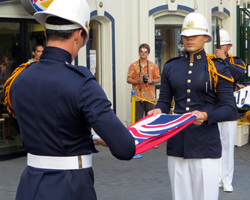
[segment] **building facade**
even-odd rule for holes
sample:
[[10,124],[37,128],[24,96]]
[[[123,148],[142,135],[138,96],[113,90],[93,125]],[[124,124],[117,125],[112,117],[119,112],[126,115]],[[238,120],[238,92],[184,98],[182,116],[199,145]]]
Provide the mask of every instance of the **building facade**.
[[[161,73],[164,63],[169,59],[177,56],[181,56],[183,48],[180,36],[180,32],[184,18],[189,13],[194,11],[195,0],[92,0],[87,0],[91,10],[90,32],[88,44],[81,49],[73,64],[85,66],[91,70],[106,93],[112,104],[113,109],[125,126],[131,125],[131,92],[132,86],[126,83],[127,70],[131,63],[139,59],[138,48],[141,43],[148,43],[151,48],[151,52],[148,57],[150,61],[157,63]],[[18,65],[26,61],[30,58],[32,46],[38,42],[46,47],[46,41],[43,34],[44,28],[35,21],[32,15],[36,10],[44,10],[53,0],[0,0],[0,57],[8,54],[10,62],[8,64],[11,72]],[[214,39],[216,26],[216,22],[229,32],[234,45],[230,53],[236,55],[236,0],[203,0],[198,2],[198,12],[205,16],[210,26],[210,32]],[[213,41],[206,44],[205,49],[207,53],[214,53]],[[69,3],[74,3],[74,1],[69,1]]]

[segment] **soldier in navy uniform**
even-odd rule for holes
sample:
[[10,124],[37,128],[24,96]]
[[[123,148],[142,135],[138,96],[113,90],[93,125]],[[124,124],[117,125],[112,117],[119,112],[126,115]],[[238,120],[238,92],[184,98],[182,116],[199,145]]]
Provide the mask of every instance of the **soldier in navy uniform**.
[[[232,121],[220,122],[218,124],[220,132],[222,147],[222,155],[220,169],[220,174],[219,187],[223,187],[224,192],[233,192],[233,187],[232,185],[234,169],[234,151],[236,131],[237,130],[238,110],[235,102],[235,112],[231,114],[233,116]],[[244,70],[246,67],[243,61],[238,57],[228,54],[228,51],[231,49],[232,45],[231,39],[229,34],[226,30],[222,29],[220,31],[220,49],[217,48],[217,41],[214,42],[215,46],[215,55],[219,58],[223,59],[227,64],[232,75],[234,79],[233,88],[235,91],[237,82],[242,78],[244,74]]]
[[94,143],[106,145],[115,157],[122,160],[132,159],[135,153],[135,143],[131,134],[112,111],[110,102],[92,74],[85,66],[74,66],[70,64],[78,54],[79,49],[85,45],[88,39],[88,28],[90,13],[89,6],[85,0],[76,0],[72,3],[67,0],[54,0],[46,11],[37,12],[34,16],[36,20],[45,26],[48,43],[39,62],[24,64],[19,67],[12,78],[6,84],[5,90],[7,97],[8,108],[16,118],[27,154],[27,166],[23,172],[17,192],[16,200],[96,200],[92,167],[92,151],[91,126],[100,137]]
[[[231,115],[234,111],[234,103],[232,78],[228,67],[222,59],[216,59],[214,55],[208,55],[204,50],[204,44],[211,41],[208,24],[204,16],[196,12],[187,15],[184,19],[181,32],[182,40],[186,50],[185,55],[169,60],[164,66],[161,82],[160,95],[156,108],[148,113],[156,115],[162,113],[169,113],[173,96],[175,102],[174,113],[179,114],[190,112],[197,115],[195,122],[168,140],[167,145],[168,167],[172,190],[172,196],[174,200],[217,200],[219,195],[218,178],[219,180],[219,159],[221,156],[221,145],[219,132],[217,122],[229,120]],[[219,98],[220,105],[216,105]]]

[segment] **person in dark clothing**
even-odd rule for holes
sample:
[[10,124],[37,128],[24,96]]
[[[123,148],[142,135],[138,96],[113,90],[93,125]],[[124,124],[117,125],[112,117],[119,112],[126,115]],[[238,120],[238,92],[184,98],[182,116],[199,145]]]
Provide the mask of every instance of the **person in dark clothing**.
[[[215,57],[214,55],[208,55],[204,50],[204,44],[211,41],[211,37],[207,21],[204,16],[199,13],[195,12],[187,15],[184,19],[181,32],[182,40],[186,50],[184,56],[171,59],[164,66],[161,82],[160,96],[155,109],[148,113],[155,115],[162,113],[169,113],[173,96],[175,102],[174,113],[179,114],[190,112],[197,115],[196,121],[168,140],[167,145],[168,167],[172,190],[172,195],[174,200],[217,200],[219,195],[219,189],[218,185],[219,175],[219,159],[221,156],[221,147],[220,136],[217,123],[223,121],[230,120],[231,114],[234,110],[233,81],[228,67],[224,61]],[[217,104],[219,98],[220,105]]]
[[[218,123],[219,128],[220,132],[222,147],[222,156],[220,166],[220,172],[219,187],[223,187],[224,192],[233,192],[233,187],[232,185],[234,169],[234,153],[235,139],[237,127],[238,114],[238,110],[235,101],[235,112],[230,114],[234,116],[231,121],[227,121]],[[227,54],[230,49],[231,49],[232,45],[231,39],[229,34],[226,30],[222,29],[220,31],[220,49],[217,48],[217,41],[215,41],[215,55],[219,58],[223,59],[229,67],[230,72],[234,79],[233,88],[235,92],[236,87],[236,83],[243,77],[246,67],[243,61],[238,57]]]
[[131,134],[112,111],[110,102],[92,74],[86,67],[70,65],[80,50],[88,41],[89,18],[90,14],[89,7],[85,0],[75,0],[73,4],[66,0],[54,0],[46,11],[37,12],[34,16],[37,21],[46,27],[45,31],[48,43],[39,61],[34,63],[27,63],[20,66],[15,72],[13,77],[6,84],[5,90],[8,109],[16,119],[27,153],[27,166],[22,175],[17,192],[16,200],[87,200],[97,200],[94,188],[94,179],[92,167],[93,138],[91,136],[91,126],[100,137],[93,143],[108,146],[114,157],[123,160],[131,160],[135,153],[135,143]]

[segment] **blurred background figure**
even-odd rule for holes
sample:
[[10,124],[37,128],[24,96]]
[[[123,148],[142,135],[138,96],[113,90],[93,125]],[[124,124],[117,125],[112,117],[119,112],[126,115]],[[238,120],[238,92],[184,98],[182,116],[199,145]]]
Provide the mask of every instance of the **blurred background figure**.
[[1,59],[0,61],[0,65],[1,69],[0,67],[1,72],[1,76],[3,72],[4,73],[6,70],[6,65],[10,62],[8,56],[4,55]]
[[8,65],[10,61],[8,56],[6,55],[2,55],[4,56],[0,57],[0,96],[2,97],[5,95],[2,93],[2,89],[5,82],[8,77],[7,77],[6,73],[7,65]]
[[44,49],[44,48],[43,46],[39,44],[35,44],[32,49],[32,55],[33,57],[27,61],[30,62],[39,61]]

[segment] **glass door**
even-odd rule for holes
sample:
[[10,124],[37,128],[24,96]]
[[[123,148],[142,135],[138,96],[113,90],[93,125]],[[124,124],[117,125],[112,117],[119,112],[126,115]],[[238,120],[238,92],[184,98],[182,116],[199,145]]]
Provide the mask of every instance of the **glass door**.
[[4,155],[8,154],[12,152],[17,152],[22,150],[23,148],[21,135],[17,133],[11,125],[9,117],[6,108],[4,100],[4,94],[2,89],[5,82],[11,75],[13,71],[17,66],[21,64],[23,55],[21,39],[21,22],[0,22],[0,63],[1,66],[0,71],[1,76],[0,77],[0,155]]
[[[8,158],[21,153],[25,153],[23,146],[22,139],[20,134],[16,132],[10,121],[9,117],[4,100],[4,96],[2,88],[5,82],[11,75],[15,68],[21,64],[27,62],[31,55],[32,49],[33,46],[38,43],[44,46],[46,45],[44,34],[44,28],[40,25],[34,20],[16,19],[12,19],[0,18],[0,71],[0,160]],[[3,123],[4,125],[4,131],[3,128]]]
[[174,57],[181,56],[182,56],[184,51],[184,47],[182,43],[180,35],[182,24],[184,18],[183,16],[175,15],[164,15],[155,19],[155,62],[159,67],[160,73],[162,72],[164,64],[170,59]]

